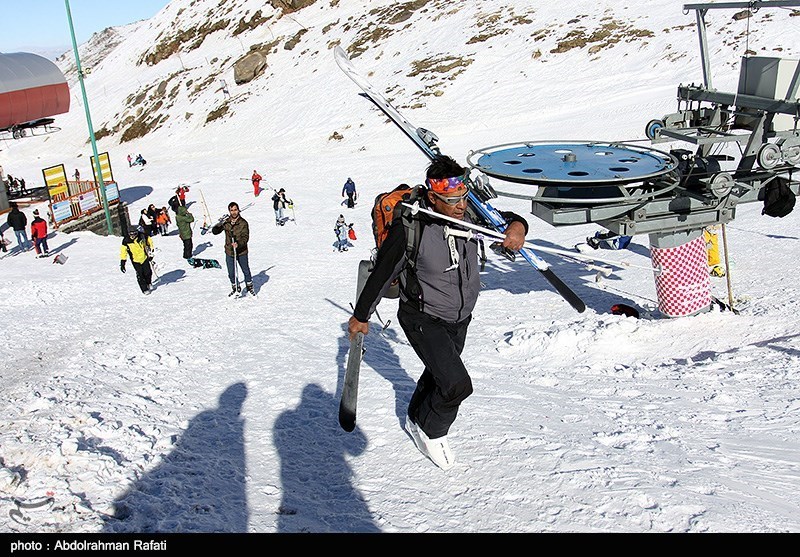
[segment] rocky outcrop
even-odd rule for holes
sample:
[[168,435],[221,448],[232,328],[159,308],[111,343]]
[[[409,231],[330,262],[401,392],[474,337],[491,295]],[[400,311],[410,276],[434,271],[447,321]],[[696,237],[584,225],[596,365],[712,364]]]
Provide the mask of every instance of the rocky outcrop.
[[250,52],[234,64],[234,80],[237,85],[249,82],[257,76],[266,66],[266,58],[259,52]]

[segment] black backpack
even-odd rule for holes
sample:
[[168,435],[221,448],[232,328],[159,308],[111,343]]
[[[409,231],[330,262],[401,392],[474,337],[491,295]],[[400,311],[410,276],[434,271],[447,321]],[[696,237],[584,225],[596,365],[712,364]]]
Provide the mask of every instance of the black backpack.
[[763,197],[764,205],[762,213],[772,217],[783,217],[791,213],[795,205],[796,197],[790,188],[787,181],[781,178],[777,178],[765,186],[763,190]]

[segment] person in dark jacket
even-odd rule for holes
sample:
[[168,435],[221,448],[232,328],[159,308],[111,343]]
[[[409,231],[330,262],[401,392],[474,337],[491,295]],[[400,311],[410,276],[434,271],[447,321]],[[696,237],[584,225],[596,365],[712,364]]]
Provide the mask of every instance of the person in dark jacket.
[[147,214],[150,220],[152,229],[151,230],[151,235],[155,235],[159,233],[159,229],[157,225],[158,210],[154,204],[150,204],[147,209]]
[[11,209],[7,217],[7,223],[9,227],[13,229],[20,249],[22,251],[26,251],[30,249],[29,242],[26,231],[27,219],[26,215],[19,210],[17,203],[10,203]]
[[34,219],[31,224],[31,237],[33,240],[35,249],[38,256],[43,258],[49,256],[49,250],[47,242],[47,225],[46,221],[40,218],[38,209],[33,211]]
[[286,197],[284,188],[281,188],[277,191],[276,191],[272,198],[276,221],[276,225],[285,225],[286,221],[284,217],[284,208],[288,205],[288,201]]
[[248,293],[255,295],[248,258],[249,224],[240,214],[239,206],[235,201],[228,204],[229,215],[211,228],[212,234],[217,235],[225,231],[225,244],[226,264],[232,289],[229,295],[233,295],[240,290],[236,268],[237,261],[242,271]]
[[[419,245],[413,268],[408,266],[405,229],[401,218],[393,219],[387,238],[378,251],[374,268],[364,286],[348,324],[350,337],[369,331],[368,321],[380,300],[397,277],[400,283],[399,321],[410,343],[425,366],[409,404],[405,427],[419,450],[445,471],[453,466],[454,458],[447,436],[461,404],[473,391],[470,377],[461,357],[480,286],[477,240],[458,236],[445,236],[444,221],[420,214],[418,228]],[[466,212],[468,188],[464,182],[467,171],[449,157],[439,156],[427,168],[425,200],[427,207],[432,211],[461,220],[470,221]],[[508,224],[503,246],[511,250],[522,249],[527,231],[527,222],[518,215],[506,211],[503,216]]]
[[348,208],[353,208],[355,204],[357,197],[356,186],[353,180],[349,177],[348,177],[343,187],[342,193],[342,197],[347,197],[346,202]]
[[176,215],[176,224],[178,228],[180,237],[183,242],[183,258],[188,259],[192,257],[193,248],[191,223],[194,222],[194,218],[192,214],[188,212],[187,208],[182,205],[178,207]]
[[120,272],[126,273],[126,262],[129,255],[136,273],[137,282],[143,294],[149,295],[151,291],[152,281],[152,260],[151,253],[154,248],[152,238],[141,231],[135,225],[129,225],[128,234],[123,237],[120,254]]
[[142,209],[138,223],[139,227],[141,227],[145,235],[149,237],[153,235],[153,231],[155,227],[155,222],[150,216],[147,209]]

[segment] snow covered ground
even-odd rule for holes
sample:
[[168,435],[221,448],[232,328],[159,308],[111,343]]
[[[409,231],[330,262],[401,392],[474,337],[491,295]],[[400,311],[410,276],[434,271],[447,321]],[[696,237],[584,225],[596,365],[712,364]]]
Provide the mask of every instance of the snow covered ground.
[[[797,211],[782,220],[760,216],[760,204],[743,205],[727,229],[733,289],[742,313],[717,311],[683,319],[632,318],[610,315],[611,304],[622,302],[653,310],[657,304],[653,274],[635,267],[602,279],[573,262],[546,255],[558,275],[586,301],[588,310],[578,315],[531,267],[490,256],[464,354],[475,388],[450,432],[457,466],[443,473],[417,452],[401,425],[421,365],[395,321],[396,301],[384,300],[378,309],[389,328],[372,327],[362,368],[357,429],[345,434],[336,420],[348,343],[344,333],[355,291],[356,267],[372,248],[369,211],[375,195],[403,181],[421,182],[427,160],[357,94],[357,89],[336,67],[325,41],[307,55],[283,53],[270,62],[271,81],[240,86],[250,95],[227,121],[169,127],[131,143],[102,142],[132,216],[151,203],[163,206],[179,183],[190,183],[189,210],[202,223],[201,191],[215,219],[236,199],[251,228],[250,261],[258,296],[231,300],[225,270],[188,268],[176,232],[156,239],[159,278],[152,296],[140,295],[132,272],[119,273],[119,238],[55,232],[49,239],[51,252],[69,256],[64,266],[13,251],[0,257],[2,414],[0,429],[0,531],[13,532],[779,532],[800,531],[800,332],[800,294],[793,272],[800,236]],[[672,110],[678,82],[700,79],[692,17],[682,15],[679,3],[642,2],[618,13],[654,30],[687,24],[686,29],[647,43],[620,43],[594,59],[584,51],[532,60],[530,34],[512,33],[470,47],[476,66],[421,108],[403,110],[413,122],[437,132],[444,151],[462,159],[470,149],[523,139],[640,139],[645,122]],[[61,162],[88,175],[86,129],[75,88],[71,113],[59,118],[59,134],[2,144],[1,161],[8,173],[36,178],[44,167]],[[86,80],[95,124],[100,127],[130,92],[131,71],[156,72],[124,62],[136,59],[162,13],[133,31]],[[414,29],[353,60],[380,89],[402,82],[397,101],[414,90],[413,79],[391,73],[407,62],[398,53],[409,36],[431,38],[422,49],[444,49],[436,17],[418,17]],[[531,241],[550,246],[573,246],[598,229],[593,225],[553,228],[531,215],[527,202],[501,197],[495,205],[529,216]],[[364,2],[348,6],[314,6],[293,15],[316,37],[327,20],[354,18]],[[281,186],[295,202],[296,221],[275,227],[270,190]],[[341,212],[359,235],[347,253],[334,252],[333,224]],[[637,265],[649,263],[648,238],[637,236],[628,250],[606,254]],[[223,259],[221,237],[202,234],[194,228],[195,255]],[[564,9],[506,1],[542,27]],[[362,196],[354,210],[341,207],[341,186],[352,175]],[[612,2],[568,2],[575,12],[600,19]],[[466,25],[492,3],[474,2],[447,16]],[[759,14],[759,33],[772,23],[783,31],[797,30],[797,19],[778,13],[770,23]],[[265,178],[265,191],[255,200],[247,178],[255,167]],[[146,168],[127,168],[126,153],[144,153]],[[714,295],[727,300],[725,279],[713,279]],[[197,107],[179,99],[171,112],[180,116]],[[238,41],[215,38],[214,48],[239,48]],[[783,55],[797,57],[797,45],[783,42]],[[581,76],[582,102],[575,103],[575,76]],[[166,10],[189,6],[188,0],[174,0]],[[503,58],[503,48],[528,54]],[[327,139],[335,129],[345,136],[340,142]],[[278,36],[284,17],[270,28]],[[715,34],[715,52],[726,52]],[[624,95],[612,88],[626,81]]]

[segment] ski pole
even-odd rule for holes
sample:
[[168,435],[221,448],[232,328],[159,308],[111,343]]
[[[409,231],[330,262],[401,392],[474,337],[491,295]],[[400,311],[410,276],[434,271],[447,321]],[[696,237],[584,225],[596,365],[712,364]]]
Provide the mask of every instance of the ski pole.
[[730,274],[730,267],[728,249],[726,229],[724,222],[721,226],[722,230],[722,234],[724,253],[725,257],[726,277],[729,305],[732,311],[737,312],[734,308],[734,299],[733,295],[731,279]]
[[235,287],[238,293],[240,289],[239,284],[237,263],[238,263],[237,251],[236,246],[235,238],[231,229],[231,234],[232,246],[234,257],[234,262],[233,262],[235,277]]

